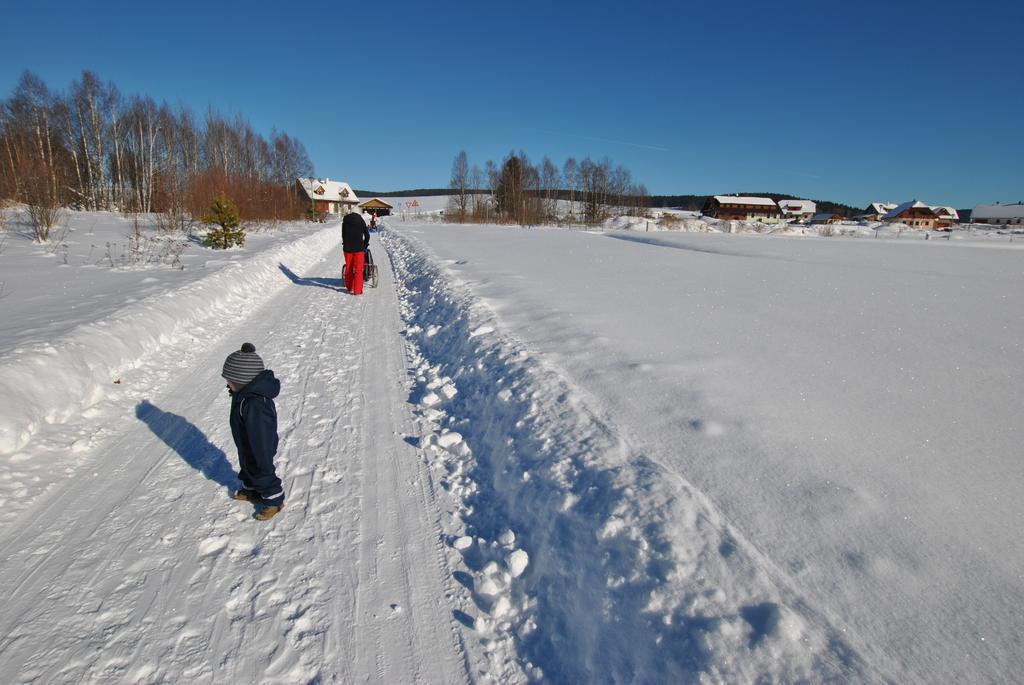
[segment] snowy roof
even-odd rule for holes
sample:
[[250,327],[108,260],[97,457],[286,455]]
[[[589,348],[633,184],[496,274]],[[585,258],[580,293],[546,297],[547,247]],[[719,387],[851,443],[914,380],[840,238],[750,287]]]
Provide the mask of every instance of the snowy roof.
[[870,204],[868,213],[884,214],[897,207],[897,203],[874,202]]
[[973,221],[979,218],[998,218],[1002,219],[1019,218],[1024,218],[1024,203],[1010,204],[978,205],[974,208],[971,217]]
[[298,180],[303,189],[311,199],[358,204],[359,200],[349,184],[328,179],[299,178]]
[[958,211],[954,208],[949,206],[933,206],[932,209],[937,215],[941,215],[945,214],[955,219],[959,219]]
[[725,196],[717,195],[713,197],[721,204],[763,205],[766,206],[776,206],[775,201],[770,198],[725,195]]
[[816,203],[808,200],[781,200],[778,204],[781,209],[785,212],[806,213],[814,213],[816,210]]
[[360,204],[360,207],[369,208],[382,208],[393,209],[392,205],[376,197]]
[[913,200],[904,203],[890,210],[883,218],[888,219],[896,218],[908,210],[915,208],[925,208],[932,212],[932,207],[924,203],[917,200]]

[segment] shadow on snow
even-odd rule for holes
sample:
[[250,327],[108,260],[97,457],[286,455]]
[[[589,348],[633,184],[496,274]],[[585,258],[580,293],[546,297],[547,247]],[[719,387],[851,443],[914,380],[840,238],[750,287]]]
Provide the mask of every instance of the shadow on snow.
[[284,264],[279,264],[279,268],[295,285],[321,287],[341,292],[347,292],[341,278],[324,278],[312,277],[304,278],[297,275]]
[[239,484],[234,468],[223,451],[211,443],[200,429],[183,417],[160,409],[147,400],[143,400],[136,407],[136,417],[147,425],[153,433],[172,449],[188,464],[208,479],[230,490],[237,488]]

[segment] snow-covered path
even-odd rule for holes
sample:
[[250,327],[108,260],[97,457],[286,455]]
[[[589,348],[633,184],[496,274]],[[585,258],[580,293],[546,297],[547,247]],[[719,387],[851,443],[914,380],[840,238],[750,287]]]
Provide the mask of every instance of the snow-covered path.
[[[0,541],[0,678],[5,682],[467,682],[461,631],[445,601],[452,582],[439,538],[437,506],[410,436],[414,433],[394,288],[384,259],[380,287],[358,300],[338,291],[336,246],[308,273],[298,276],[281,264],[292,283],[240,322],[216,323],[196,332],[214,345],[170,345],[121,378],[126,391],[120,400],[93,410],[105,436],[79,459],[59,464],[71,476],[58,482],[4,528]],[[225,355],[250,340],[284,383],[278,404],[282,445],[278,460],[289,498],[284,513],[268,524],[252,521],[252,505],[228,499],[235,458],[227,420],[228,399],[218,374]],[[115,417],[116,404],[130,411]]]

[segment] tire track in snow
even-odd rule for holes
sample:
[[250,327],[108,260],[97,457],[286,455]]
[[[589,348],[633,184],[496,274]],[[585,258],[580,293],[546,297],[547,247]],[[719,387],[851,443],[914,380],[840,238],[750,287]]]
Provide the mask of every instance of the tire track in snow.
[[[381,288],[374,293],[376,307],[367,307],[359,365],[360,400],[364,416],[358,444],[364,463],[363,489],[360,496],[362,513],[358,581],[361,590],[356,615],[358,630],[372,636],[374,649],[356,652],[359,673],[377,671],[382,682],[447,682],[464,679],[469,668],[465,661],[461,636],[442,599],[453,590],[443,551],[438,545],[439,527],[436,500],[423,497],[421,485],[429,477],[415,450],[405,439],[416,431],[407,403],[407,362],[399,332],[401,324],[390,264],[379,262]],[[409,655],[428,654],[440,643],[450,647],[427,659],[412,659]]]

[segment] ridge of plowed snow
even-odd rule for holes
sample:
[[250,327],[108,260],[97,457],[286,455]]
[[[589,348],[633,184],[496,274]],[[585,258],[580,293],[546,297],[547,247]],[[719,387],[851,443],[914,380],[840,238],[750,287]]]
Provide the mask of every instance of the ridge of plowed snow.
[[450,500],[449,514],[441,520],[455,561],[461,557],[456,617],[479,634],[491,678],[508,683],[543,677],[562,682],[752,682],[764,676],[775,682],[881,680],[760,554],[688,482],[634,451],[618,431],[588,411],[584,398],[557,371],[533,360],[526,348],[501,331],[490,311],[447,278],[425,246],[408,234],[383,233],[396,276],[416,384],[410,401],[418,405],[423,433],[419,444],[437,487]]
[[267,301],[289,283],[281,275],[280,264],[285,263],[296,269],[307,269],[338,237],[337,225],[333,224],[312,235],[230,265],[205,278],[127,305],[105,318],[81,325],[44,348],[14,349],[0,364],[0,454],[9,454],[24,447],[41,426],[63,422],[98,402],[126,370],[139,365],[146,356],[181,337],[201,337],[206,327],[215,319],[233,319]]

